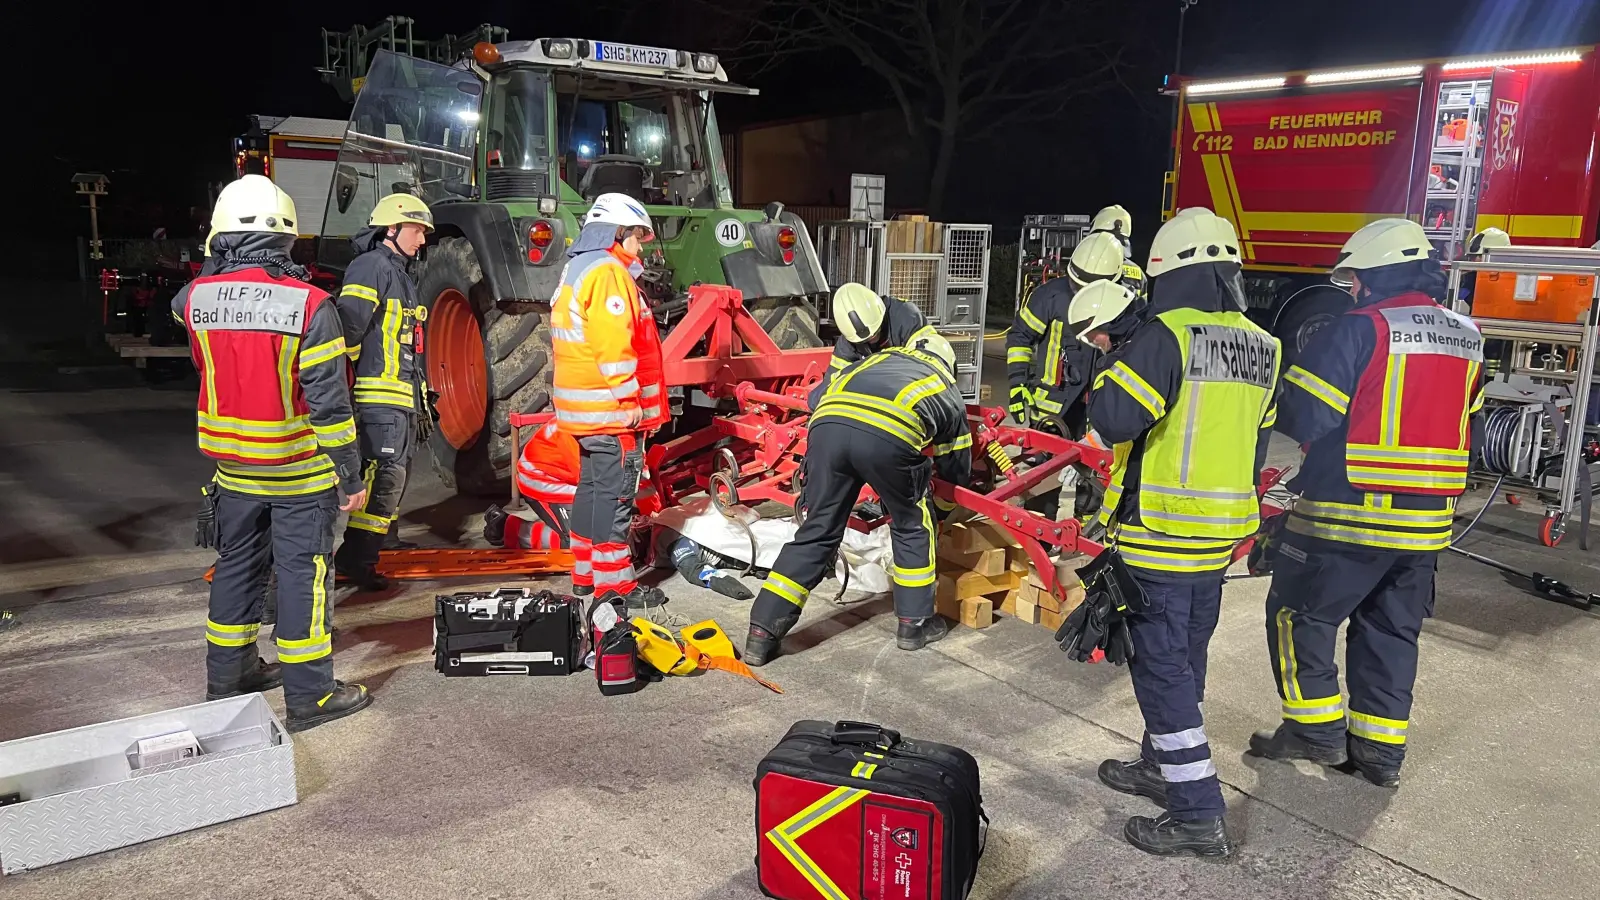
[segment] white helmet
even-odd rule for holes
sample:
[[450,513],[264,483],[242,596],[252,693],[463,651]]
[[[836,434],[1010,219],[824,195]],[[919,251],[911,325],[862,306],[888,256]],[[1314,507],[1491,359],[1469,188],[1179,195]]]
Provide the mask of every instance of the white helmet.
[[1146,272],[1151,279],[1186,266],[1204,263],[1242,263],[1237,235],[1231,223],[1207,209],[1198,207],[1183,210],[1162,226],[1153,240]]
[[1353,285],[1353,276],[1356,272],[1429,259],[1434,248],[1421,225],[1408,219],[1386,218],[1371,223],[1354,233],[1341,250],[1329,280],[1336,285],[1347,288]]
[[1120,205],[1113,205],[1100,210],[1092,220],[1091,233],[1105,232],[1115,234],[1125,238],[1131,237],[1132,233],[1131,217],[1127,210]]
[[1069,304],[1067,319],[1074,327],[1083,324],[1076,336],[1084,341],[1091,332],[1115,320],[1125,312],[1136,300],[1135,294],[1121,284],[1111,281],[1101,281],[1086,286],[1076,293]]
[[955,370],[955,354],[952,346],[944,336],[930,329],[925,329],[912,338],[909,349],[931,356],[942,362],[949,374],[953,377]]
[[619,227],[640,226],[653,230],[652,220],[640,202],[623,193],[606,193],[600,195],[584,218],[583,225],[602,223],[614,225]]
[[1469,256],[1478,256],[1486,251],[1511,247],[1511,240],[1509,234],[1501,228],[1491,227],[1483,230],[1472,237],[1468,245],[1467,252]]
[[292,198],[268,178],[258,174],[247,174],[223,188],[218,197],[213,212],[207,246],[211,237],[225,233],[271,233],[297,235],[297,215]]
[[1125,257],[1122,245],[1113,234],[1104,232],[1092,233],[1077,245],[1071,257],[1067,270],[1070,280],[1079,288],[1096,281],[1109,279],[1114,280],[1120,277]]
[[864,343],[874,338],[882,329],[886,313],[885,303],[875,292],[861,284],[851,282],[842,285],[834,292],[832,302],[832,315],[835,323],[847,340],[853,343]]

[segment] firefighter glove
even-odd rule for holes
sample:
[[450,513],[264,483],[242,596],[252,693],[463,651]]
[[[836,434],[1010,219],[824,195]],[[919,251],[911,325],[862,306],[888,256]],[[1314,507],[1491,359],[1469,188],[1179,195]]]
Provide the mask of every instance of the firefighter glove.
[[1022,385],[1014,385],[1010,389],[1008,410],[1011,416],[1020,424],[1026,424],[1028,420],[1027,416],[1028,408],[1031,403],[1031,395],[1027,387]]

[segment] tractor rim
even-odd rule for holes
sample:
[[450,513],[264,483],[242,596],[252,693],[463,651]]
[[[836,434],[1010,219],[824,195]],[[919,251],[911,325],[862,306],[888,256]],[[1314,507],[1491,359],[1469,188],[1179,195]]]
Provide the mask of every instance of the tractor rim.
[[436,405],[439,415],[438,431],[451,446],[459,450],[469,447],[476,441],[484,426],[487,409],[487,376],[483,342],[477,319],[467,298],[458,290],[449,287],[440,293],[429,309],[427,362],[430,387],[440,395]]

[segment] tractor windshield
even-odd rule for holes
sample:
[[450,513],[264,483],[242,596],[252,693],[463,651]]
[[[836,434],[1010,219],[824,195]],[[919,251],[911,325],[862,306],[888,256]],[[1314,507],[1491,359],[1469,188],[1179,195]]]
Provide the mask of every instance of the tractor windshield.
[[717,129],[708,96],[703,92],[562,71],[556,75],[556,113],[558,172],[564,187],[578,198],[590,200],[604,192],[624,192],[646,203],[706,208],[732,205],[732,194],[723,162]]
[[379,198],[392,192],[409,192],[431,204],[474,198],[474,168],[483,84],[474,74],[383,50],[376,54],[354,106],[333,177],[322,236],[351,236],[365,224]]

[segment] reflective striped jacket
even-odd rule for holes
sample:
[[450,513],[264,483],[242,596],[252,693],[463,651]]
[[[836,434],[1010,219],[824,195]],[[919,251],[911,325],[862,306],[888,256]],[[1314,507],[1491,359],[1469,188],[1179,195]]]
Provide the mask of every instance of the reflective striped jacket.
[[417,331],[426,317],[426,309],[420,306],[413,281],[406,271],[404,258],[383,244],[384,228],[367,228],[352,241],[362,252],[348,265],[337,301],[347,347],[354,369],[353,399],[357,407],[381,406],[413,411],[418,388],[425,377],[414,351]]
[[338,485],[351,494],[363,489],[350,398],[345,375],[345,343],[339,316],[330,296],[305,282],[274,275],[258,266],[195,279],[176,294],[171,306],[189,332],[192,356],[201,379],[197,407],[198,445],[202,453],[217,461],[217,484],[232,491],[262,496],[301,496],[325,491]]
[[[1272,398],[1276,388],[1277,342],[1246,321],[1223,295],[1199,290],[1190,298],[1170,297],[1109,360],[1097,377],[1089,408],[1089,423],[1114,449],[1113,477],[1101,511],[1111,539],[1127,563],[1151,580],[1181,581],[1213,578],[1230,564],[1235,545],[1252,531],[1256,508],[1254,492],[1277,413]],[[1195,388],[1239,386],[1242,394],[1229,399],[1226,391],[1208,406],[1205,394]],[[1210,285],[1213,279],[1188,276],[1177,281]],[[1186,479],[1184,459],[1195,461]],[[1190,346],[1179,344],[1182,333]]]
[[[1397,357],[1408,370],[1419,354],[1395,354],[1396,345],[1381,309],[1409,308],[1395,316],[1427,346],[1431,333],[1442,340],[1468,332],[1464,322],[1459,329],[1444,325],[1435,305],[1421,294],[1367,303],[1345,314],[1318,332],[1284,376],[1278,429],[1306,447],[1305,461],[1288,488],[1302,496],[1292,510],[1287,530],[1303,537],[1389,550],[1421,552],[1442,550],[1450,543],[1456,493],[1377,489],[1352,484],[1352,471],[1365,486],[1373,477],[1389,477],[1381,469],[1404,461],[1378,445],[1386,432],[1397,439],[1415,434],[1411,421],[1445,421],[1445,438],[1455,443],[1452,468],[1464,477],[1470,432],[1467,418],[1483,407],[1482,363],[1455,355],[1463,350],[1454,343],[1444,345],[1446,375],[1425,388],[1403,379],[1394,382],[1398,395],[1382,387]],[[1432,314],[1435,322],[1410,322],[1413,311]],[[1383,428],[1383,410],[1398,411],[1390,429]],[[1373,473],[1363,457],[1379,457],[1380,471]],[[1351,450],[1351,432],[1370,437]],[[1379,337],[1377,322],[1381,319],[1390,333]]]
[[921,352],[891,347],[842,369],[816,402],[809,423],[835,421],[903,443],[914,454],[931,453],[938,478],[963,487],[970,481],[972,440],[966,406],[942,362]]
[[[581,252],[569,260],[551,305],[551,331],[554,367],[552,399],[560,429],[572,435],[613,434],[649,429],[651,420],[665,421],[665,398],[661,378],[661,351],[656,329],[628,267],[638,262],[614,245],[611,249]],[[627,423],[631,411],[639,411],[643,421],[630,427]]]
[[562,431],[555,422],[551,421],[533,431],[521,454],[517,464],[517,483],[519,491],[526,498],[560,504],[569,504],[573,501],[580,472],[580,452],[576,439]]
[[1059,415],[1072,405],[1089,386],[1099,353],[1098,349],[1077,339],[1067,322],[1069,307],[1075,292],[1070,279],[1062,277],[1045,282],[1033,291],[1019,310],[1007,336],[1007,380],[1010,388],[1025,387],[1030,391],[1033,406],[1042,412]]

